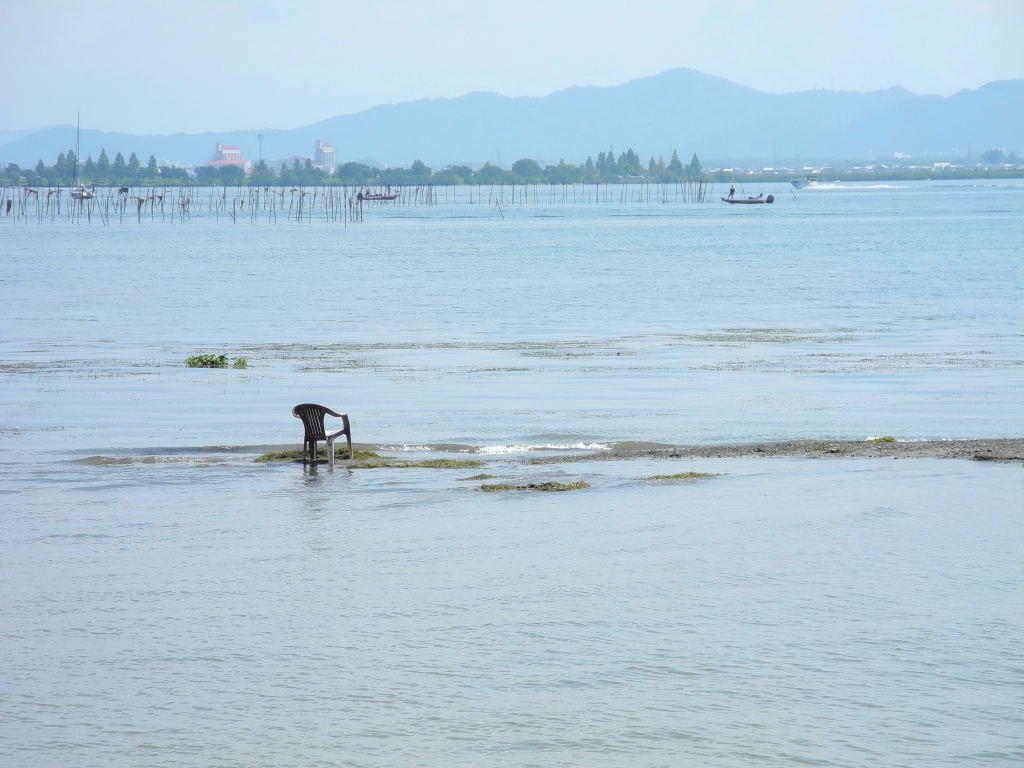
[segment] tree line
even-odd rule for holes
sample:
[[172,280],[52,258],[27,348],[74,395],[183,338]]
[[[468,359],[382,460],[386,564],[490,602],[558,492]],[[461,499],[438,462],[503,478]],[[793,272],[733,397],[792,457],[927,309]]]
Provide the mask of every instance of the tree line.
[[199,166],[192,177],[185,168],[158,164],[153,155],[144,167],[133,151],[127,160],[119,152],[111,162],[104,148],[97,162],[91,157],[79,164],[72,149],[60,154],[53,166],[46,166],[40,159],[34,168],[23,169],[13,162],[0,171],[0,184],[34,186],[66,186],[77,182],[101,185],[153,185],[180,184],[193,179],[203,185],[309,186],[335,184],[354,186],[385,185],[395,186],[534,183],[615,183],[641,181],[670,183],[703,177],[703,169],[696,153],[685,166],[675,150],[668,162],[652,156],[645,165],[632,147],[617,157],[611,151],[598,153],[596,161],[591,155],[579,165],[562,161],[542,167],[534,158],[517,159],[508,170],[487,162],[477,170],[465,165],[450,165],[435,171],[418,159],[408,168],[378,168],[368,164],[350,161],[337,165],[332,172],[313,165],[311,160],[295,161],[276,170],[264,161],[257,162],[249,176],[238,166]]
[[59,154],[55,163],[47,167],[40,158],[35,167],[22,169],[16,163],[9,163],[0,173],[0,180],[12,185],[23,184],[30,186],[52,186],[71,185],[77,181],[101,185],[180,183],[189,179],[189,174],[185,169],[167,165],[159,166],[154,156],[150,155],[147,164],[143,166],[135,153],[131,153],[127,161],[119,151],[111,162],[105,149],[101,150],[98,161],[94,161],[90,155],[84,163],[79,163],[74,151],[70,150]]
[[347,162],[338,166],[334,174],[334,181],[350,185],[371,184],[400,185],[447,184],[453,185],[470,184],[533,183],[561,184],[566,183],[616,183],[642,180],[647,181],[670,182],[702,177],[703,171],[698,156],[694,153],[688,165],[683,165],[675,151],[667,164],[662,158],[651,157],[647,164],[643,164],[638,155],[632,148],[616,157],[612,152],[598,154],[596,162],[591,155],[580,165],[562,161],[542,167],[534,158],[517,159],[508,170],[487,162],[477,170],[464,165],[449,165],[435,172],[417,159],[410,168],[381,169],[357,162]]

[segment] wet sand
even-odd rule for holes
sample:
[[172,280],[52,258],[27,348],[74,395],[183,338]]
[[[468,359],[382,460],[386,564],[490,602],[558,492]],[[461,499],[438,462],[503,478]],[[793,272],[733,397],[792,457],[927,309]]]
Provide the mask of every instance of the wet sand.
[[744,457],[837,458],[942,458],[1005,462],[1024,461],[1024,438],[894,442],[827,440],[804,440],[723,445],[703,445],[660,447],[619,446],[605,452],[535,459],[533,463],[559,463],[563,462],[644,458],[721,458]]

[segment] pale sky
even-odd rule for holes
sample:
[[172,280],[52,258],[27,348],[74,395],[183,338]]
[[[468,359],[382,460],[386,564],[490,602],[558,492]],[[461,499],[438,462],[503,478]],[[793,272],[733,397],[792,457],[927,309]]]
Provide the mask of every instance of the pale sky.
[[574,85],[612,85],[684,66],[761,90],[783,92],[816,89],[863,91],[900,85],[913,92],[946,95],[995,80],[1024,78],[1024,0],[508,0],[0,0],[3,73],[0,88],[0,129],[22,129],[73,123],[79,110],[83,127],[143,134],[294,127],[388,103],[490,90],[509,96],[541,96]]

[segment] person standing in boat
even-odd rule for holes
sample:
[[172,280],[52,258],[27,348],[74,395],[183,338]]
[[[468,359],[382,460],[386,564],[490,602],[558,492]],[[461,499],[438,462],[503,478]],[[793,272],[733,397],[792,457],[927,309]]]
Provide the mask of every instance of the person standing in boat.
[[728,199],[732,199],[733,198],[735,193],[735,189],[734,185],[731,185],[729,191],[728,195]]

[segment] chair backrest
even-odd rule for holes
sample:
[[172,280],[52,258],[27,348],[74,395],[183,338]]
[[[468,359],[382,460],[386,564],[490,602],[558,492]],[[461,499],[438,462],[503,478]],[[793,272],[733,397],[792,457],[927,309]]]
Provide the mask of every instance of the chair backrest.
[[325,434],[324,419],[325,413],[332,410],[321,405],[309,403],[304,403],[295,406],[292,410],[292,415],[297,418],[301,419],[304,426],[305,436],[308,439],[313,438],[326,439]]

